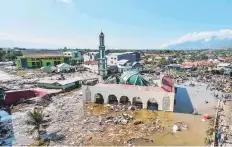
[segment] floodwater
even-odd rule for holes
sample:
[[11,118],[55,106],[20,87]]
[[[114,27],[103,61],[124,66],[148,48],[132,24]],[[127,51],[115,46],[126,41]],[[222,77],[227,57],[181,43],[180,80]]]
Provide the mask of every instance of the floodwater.
[[[133,132],[134,127],[133,122],[140,120],[146,123],[151,123],[151,119],[158,118],[165,127],[165,132],[154,132],[151,134],[148,134],[144,137],[154,141],[152,142],[140,138],[134,139],[131,143],[136,146],[203,146],[205,145],[204,141],[205,133],[208,127],[208,120],[202,121],[203,116],[206,112],[212,116],[216,115],[215,114],[215,109],[212,107],[215,106],[217,101],[213,96],[211,92],[206,90],[206,85],[202,84],[192,87],[188,86],[189,82],[182,85],[177,85],[176,102],[174,112],[164,112],[160,111],[140,110],[133,111],[115,112],[112,113],[127,113],[133,115],[134,119],[131,123],[127,124],[124,128],[128,129]],[[94,105],[94,106],[91,110],[91,114],[96,115],[102,115],[111,113],[107,108],[107,105]],[[188,129],[179,131],[176,133],[172,133],[172,126],[178,122],[182,122],[188,126]],[[122,130],[127,133],[122,137],[127,138],[134,138],[134,134],[128,134],[128,130]],[[200,115],[192,115],[193,108],[196,108],[199,114]],[[124,145],[126,144],[115,142],[111,142],[115,145]],[[105,145],[104,143],[98,142],[98,144],[94,143],[90,145]],[[205,104],[205,101],[207,101],[210,103]],[[114,133],[110,132],[111,136]],[[107,134],[102,136],[107,137]],[[138,133],[137,131],[133,133]],[[107,131],[104,133],[108,133]]]
[[134,140],[132,143],[136,146],[201,146],[205,145],[204,142],[205,133],[207,128],[208,124],[207,122],[201,122],[202,116],[198,115],[184,114],[178,113],[174,113],[173,116],[172,124],[173,124],[180,121],[187,125],[188,125],[188,130],[183,130],[179,131],[176,133],[172,133],[172,127],[168,128],[165,132],[161,133],[154,133],[152,136],[148,137],[154,141],[152,142],[146,142],[145,140],[141,139]]

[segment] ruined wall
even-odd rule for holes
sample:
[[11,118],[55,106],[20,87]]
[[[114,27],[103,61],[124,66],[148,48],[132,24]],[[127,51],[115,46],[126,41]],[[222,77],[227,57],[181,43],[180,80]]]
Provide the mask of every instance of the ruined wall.
[[[96,101],[95,96],[95,94],[99,93],[103,96],[104,100],[104,103],[108,103],[108,96],[110,95],[114,95],[118,98],[117,99],[119,103],[121,97],[123,96],[127,96],[128,97],[130,102],[132,102],[132,99],[135,97],[140,97],[140,100],[141,98],[143,104],[143,108],[146,109],[147,107],[147,103],[149,99],[154,98],[158,104],[159,105],[158,108],[159,110],[172,111],[174,110],[174,103],[175,93],[169,92],[161,92],[147,91],[130,88],[131,89],[126,89],[121,87],[115,88],[104,87],[98,86],[88,86],[89,91],[87,95],[86,92],[86,86],[83,86],[82,88],[83,92],[83,96],[84,100],[94,102]],[[168,107],[167,105],[167,98],[170,98],[169,105]]]

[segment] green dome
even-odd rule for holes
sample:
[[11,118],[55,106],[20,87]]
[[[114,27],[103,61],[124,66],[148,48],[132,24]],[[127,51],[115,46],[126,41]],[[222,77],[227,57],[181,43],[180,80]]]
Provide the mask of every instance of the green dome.
[[148,81],[147,81],[137,72],[132,71],[130,72],[126,72],[121,75],[120,80],[120,84],[136,85],[142,86],[146,86],[150,85]]

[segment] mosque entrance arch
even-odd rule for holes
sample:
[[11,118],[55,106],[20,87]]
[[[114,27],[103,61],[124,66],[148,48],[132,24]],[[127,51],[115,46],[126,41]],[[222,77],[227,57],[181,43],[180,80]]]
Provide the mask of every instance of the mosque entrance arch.
[[155,98],[150,98],[147,103],[147,109],[150,110],[158,111],[158,106],[159,106]]
[[125,104],[123,105],[130,104],[129,98],[126,96],[121,96],[120,99],[120,104]]
[[132,105],[136,106],[138,109],[142,109],[143,108],[143,104],[141,99],[139,98],[141,97],[134,97],[132,100]]
[[114,95],[109,95],[108,98],[108,104],[118,104],[118,101],[116,96]]
[[102,95],[103,94],[98,93],[96,94],[95,95],[95,103],[100,104],[104,104],[104,99]]

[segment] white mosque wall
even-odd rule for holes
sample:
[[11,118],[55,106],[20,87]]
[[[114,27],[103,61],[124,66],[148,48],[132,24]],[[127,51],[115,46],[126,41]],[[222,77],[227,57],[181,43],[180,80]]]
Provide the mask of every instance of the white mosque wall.
[[[139,90],[136,88],[129,88],[127,89],[123,87],[111,88],[110,88],[106,86],[97,86],[99,85],[92,86],[88,86],[88,88],[90,92],[89,96],[91,97],[87,98],[86,93],[87,86],[84,86],[83,84],[82,88],[83,92],[83,96],[84,100],[94,102],[96,101],[95,96],[98,93],[102,95],[104,100],[104,103],[108,103],[108,99],[109,95],[114,95],[118,98],[117,99],[119,103],[121,97],[123,96],[127,96],[128,97],[130,102],[132,102],[132,99],[135,97],[139,97],[141,100],[143,104],[143,108],[145,109],[147,108],[147,104],[149,100],[149,99],[154,98],[158,105],[158,110],[173,111],[174,109],[174,107],[175,93],[171,92],[167,92],[161,91],[159,92],[155,91],[151,91]],[[164,106],[165,104],[164,99],[170,98],[169,105]]]

